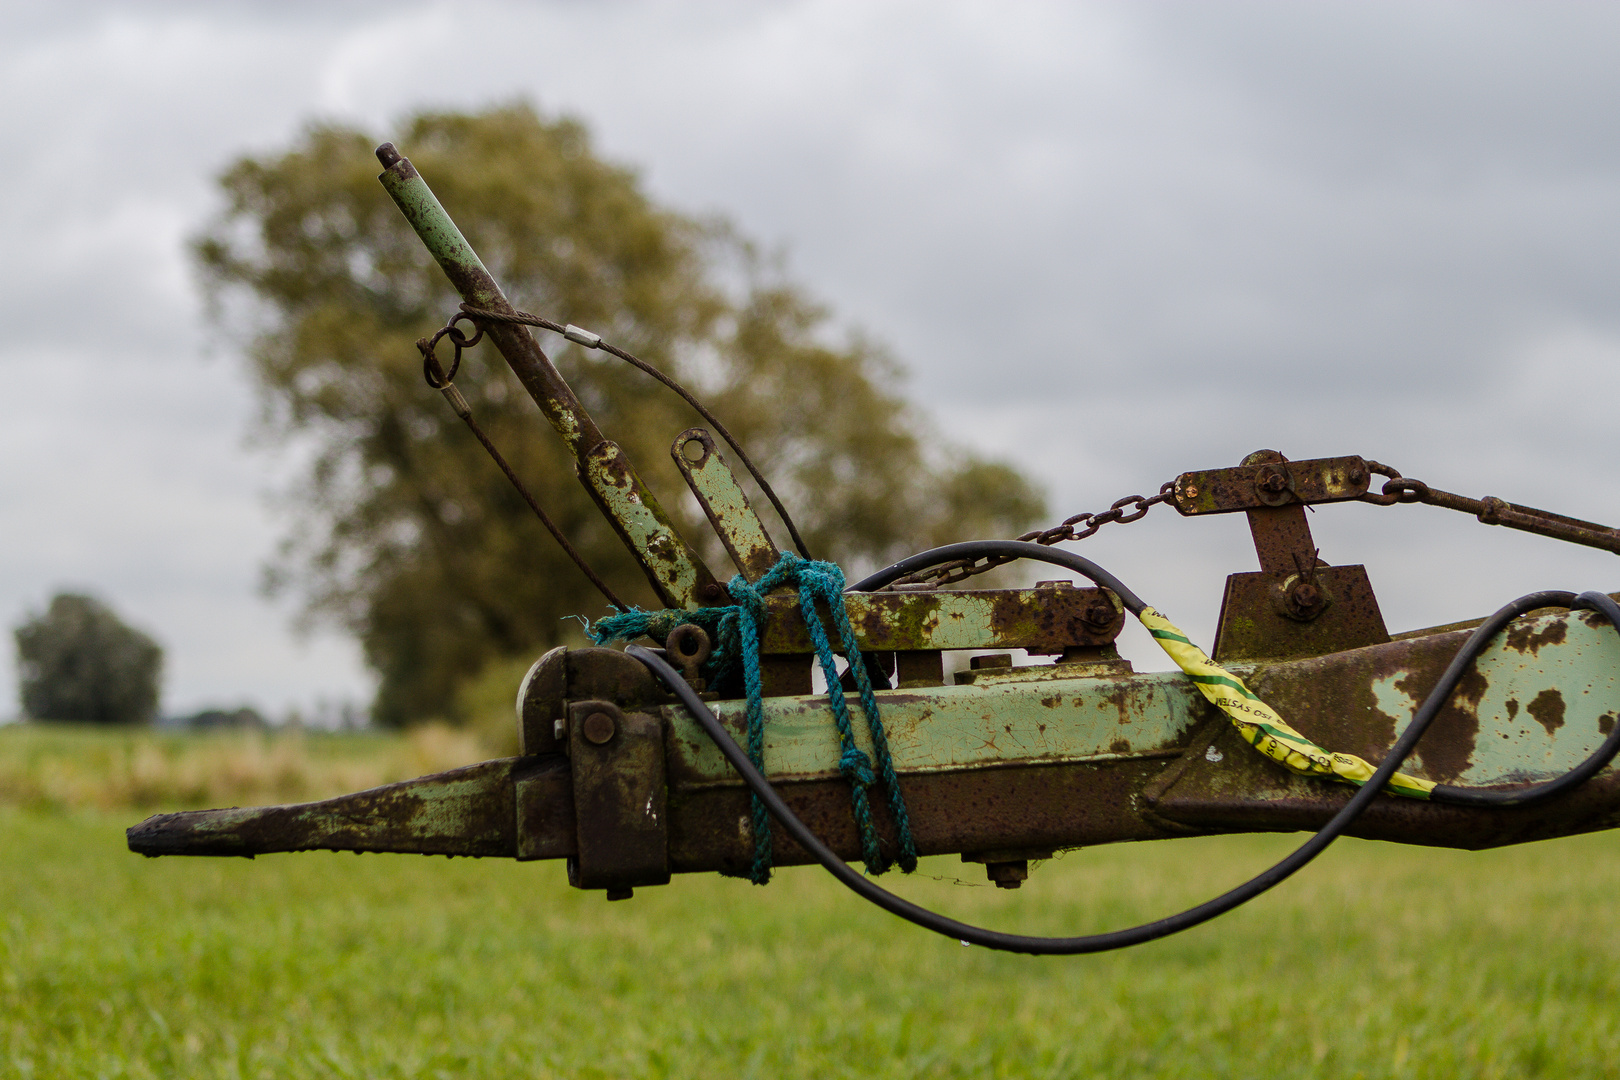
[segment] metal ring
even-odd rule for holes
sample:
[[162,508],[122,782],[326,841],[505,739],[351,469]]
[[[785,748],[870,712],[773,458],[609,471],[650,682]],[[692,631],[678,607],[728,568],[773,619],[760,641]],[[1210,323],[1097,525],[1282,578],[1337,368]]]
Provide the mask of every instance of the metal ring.
[[[417,345],[423,356],[423,377],[431,388],[442,390],[450,385],[459,369],[465,336],[449,325],[437,331],[432,337],[418,340]],[[453,360],[449,373],[445,372],[436,357],[435,350],[438,340],[449,335],[455,350]]]
[[[485,329],[474,317],[463,311],[459,311],[450,318],[444,329],[462,348],[470,348],[478,344],[484,336]],[[477,331],[475,335],[469,339],[456,326],[456,322],[466,319]]]
[[1408,478],[1396,478],[1388,481],[1383,485],[1382,490],[1385,495],[1393,495],[1399,503],[1417,503],[1425,500],[1429,494],[1429,486],[1421,481]]

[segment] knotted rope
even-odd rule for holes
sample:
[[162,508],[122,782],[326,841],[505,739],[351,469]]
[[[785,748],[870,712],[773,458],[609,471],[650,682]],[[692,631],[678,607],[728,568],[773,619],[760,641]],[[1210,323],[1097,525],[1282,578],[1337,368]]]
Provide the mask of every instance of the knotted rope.
[[[763,772],[764,725],[762,681],[760,671],[760,639],[767,617],[764,595],[778,586],[796,586],[803,618],[827,683],[827,692],[841,746],[839,769],[851,785],[853,806],[867,872],[877,876],[891,867],[891,860],[884,855],[872,817],[867,789],[881,778],[899,833],[898,866],[908,874],[915,869],[917,858],[905,802],[901,792],[871,683],[842,597],[846,579],[834,563],[810,560],[786,551],[775,566],[757,582],[751,584],[738,574],[726,585],[734,605],[686,610],[646,611],[634,607],[594,623],[590,633],[597,644],[645,636],[664,641],[677,626],[691,622],[707,631],[714,645],[709,664],[714,679],[724,679],[741,666],[746,697],[747,751],[751,762]],[[855,743],[850,715],[829,636],[817,609],[817,600],[824,602],[836,629],[866,717],[877,765]],[[749,879],[758,885],[769,881],[772,863],[770,817],[761,800],[752,796],[754,860]]]

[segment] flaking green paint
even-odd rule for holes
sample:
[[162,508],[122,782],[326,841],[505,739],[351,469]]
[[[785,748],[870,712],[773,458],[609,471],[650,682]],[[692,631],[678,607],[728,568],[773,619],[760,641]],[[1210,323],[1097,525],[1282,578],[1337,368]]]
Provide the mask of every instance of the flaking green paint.
[[[894,766],[903,773],[926,773],[978,767],[1117,760],[1173,754],[1191,727],[1208,715],[1204,701],[1183,674],[1167,672],[1110,677],[877,692]],[[805,778],[838,775],[839,746],[825,695],[766,699],[766,771],[775,778]],[[682,783],[734,785],[741,783],[714,745],[684,710],[669,708],[671,775]],[[744,730],[744,702],[716,702],[716,712],[732,731]],[[855,724],[856,740],[863,750],[872,750],[863,724]]]
[[[1598,747],[1606,734],[1600,721],[1620,713],[1620,637],[1605,624],[1593,627],[1583,618],[1557,614],[1526,621],[1530,632],[1543,631],[1561,622],[1565,624],[1564,640],[1531,651],[1512,648],[1506,635],[1499,635],[1480,657],[1475,668],[1485,685],[1477,705],[1468,709],[1478,718],[1478,729],[1467,769],[1452,782],[1461,786],[1484,786],[1551,777],[1571,769]],[[1396,732],[1403,731],[1419,703],[1401,688],[1404,673],[1395,673],[1373,681],[1372,690],[1379,710],[1396,720]],[[1564,703],[1563,724],[1551,732],[1531,714],[1528,705],[1549,689],[1556,691]],[[1422,742],[1406,771],[1422,776]]]
[[[779,557],[779,551],[731,470],[710,440],[698,439],[689,431],[676,441],[673,456],[729,554],[747,580],[756,581],[774,567]],[[694,463],[684,458],[683,445],[692,441],[705,442],[705,452],[701,461]]]

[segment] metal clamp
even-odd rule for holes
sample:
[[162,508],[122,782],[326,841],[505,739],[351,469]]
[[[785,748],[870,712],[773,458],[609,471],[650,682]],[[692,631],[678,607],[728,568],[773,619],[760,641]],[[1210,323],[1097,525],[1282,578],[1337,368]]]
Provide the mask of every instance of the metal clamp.
[[569,703],[567,737],[574,792],[577,852],[568,862],[570,884],[580,888],[608,890],[608,899],[628,898],[634,886],[665,884],[670,878],[668,839],[666,763],[662,722],[652,714],[622,711],[615,703],[604,700],[584,700]]

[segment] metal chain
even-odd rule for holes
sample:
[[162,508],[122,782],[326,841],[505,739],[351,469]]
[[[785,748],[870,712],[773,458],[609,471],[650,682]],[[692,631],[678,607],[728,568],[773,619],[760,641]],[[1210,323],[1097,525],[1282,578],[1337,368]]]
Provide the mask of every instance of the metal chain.
[[[1032,531],[1016,538],[1020,541],[1049,545],[1088,538],[1106,524],[1134,522],[1144,517],[1152,506],[1167,501],[1175,486],[1172,480],[1163,484],[1155,496],[1132,495],[1117,500],[1105,511],[1073,515],[1054,527],[1041,531]],[[980,560],[960,560],[944,564],[897,579],[879,592],[908,588],[938,588],[971,578],[1014,560],[1009,557],[992,557]]]
[[[480,320],[532,325],[552,330],[588,347],[606,350],[660,379],[695,407],[732,446],[783,518],[802,552],[805,547],[784,507],[728,431],[691,394],[657,369],[601,340],[598,335],[523,312],[501,313],[464,306],[441,330],[417,343],[423,355],[425,381],[442,392],[568,555],[615,606],[623,606],[547,516],[472,419],[468,405],[453,383],[464,349],[478,343],[484,335]],[[1499,525],[1620,554],[1620,530],[1606,526],[1508,502],[1493,496],[1477,500],[1440,490],[1373,459],[1364,459],[1370,472],[1387,478],[1379,493],[1365,492],[1359,500],[1379,505],[1422,503],[1468,513],[1484,524]],[[1132,495],[1116,500],[1106,511],[1075,514],[1052,528],[1026,533],[1016,539],[1048,546],[1089,538],[1107,524],[1133,522],[1145,517],[1152,506],[1169,500],[1176,482],[1165,482],[1155,496]],[[1011,557],[997,556],[942,564],[892,581],[881,590],[936,589],[964,581],[1015,560]],[[434,355],[434,347],[443,336],[450,339],[456,352],[449,372],[444,372]],[[478,333],[469,338],[455,324],[462,319],[473,321]]]
[[1395,468],[1368,459],[1367,464],[1371,472],[1388,478],[1378,495],[1370,491],[1360,497],[1364,501],[1379,505],[1393,505],[1399,503],[1423,503],[1471,514],[1484,524],[1503,526],[1620,554],[1620,531],[1610,527],[1508,502],[1492,495],[1477,500],[1436,489],[1422,481],[1404,476]]

